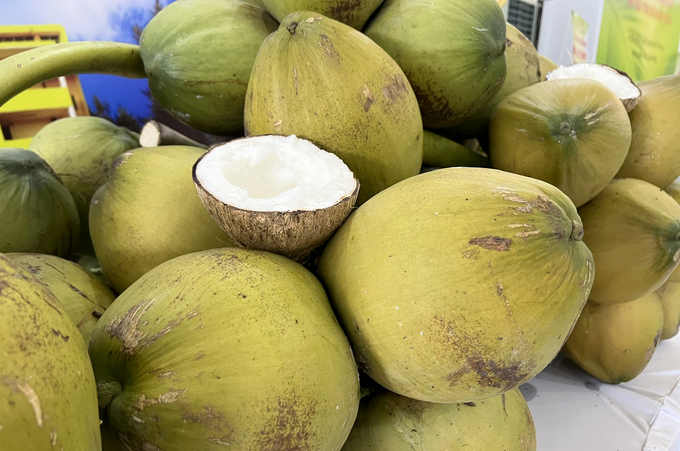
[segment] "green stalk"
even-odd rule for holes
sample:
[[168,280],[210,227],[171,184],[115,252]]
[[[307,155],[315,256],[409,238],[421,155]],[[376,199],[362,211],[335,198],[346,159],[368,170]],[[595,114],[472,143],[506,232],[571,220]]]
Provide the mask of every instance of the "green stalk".
[[97,41],[84,42],[62,43],[24,51],[0,61],[0,107],[13,97],[36,84],[55,78],[72,74],[95,73],[117,75],[129,78],[142,78],[146,77],[138,46],[113,42]]

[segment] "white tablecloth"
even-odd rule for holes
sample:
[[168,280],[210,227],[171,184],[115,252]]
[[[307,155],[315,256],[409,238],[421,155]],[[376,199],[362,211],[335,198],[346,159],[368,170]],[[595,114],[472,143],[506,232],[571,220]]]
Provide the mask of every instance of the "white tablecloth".
[[534,419],[538,441],[538,451],[680,451],[680,335],[668,340],[662,341],[644,371],[632,381],[616,385],[603,383],[585,373],[572,362],[560,354],[544,371],[521,387]]
[[680,451],[680,334],[672,339],[661,342],[647,367],[640,375],[631,381],[617,385],[605,384],[589,376],[561,354],[539,375],[522,386],[521,390],[527,400],[535,422],[538,441],[538,451]]

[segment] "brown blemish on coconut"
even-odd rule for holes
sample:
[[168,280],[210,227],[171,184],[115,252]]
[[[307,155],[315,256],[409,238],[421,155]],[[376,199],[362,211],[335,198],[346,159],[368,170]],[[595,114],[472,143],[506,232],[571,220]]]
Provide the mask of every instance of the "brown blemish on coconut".
[[382,92],[385,99],[390,103],[394,102],[398,100],[404,95],[408,94],[409,90],[406,79],[398,75],[393,75],[389,80],[388,84],[382,88]]
[[299,451],[315,451],[314,440],[315,434],[311,427],[311,423],[317,414],[316,401],[304,402],[294,392],[286,397],[279,397],[275,406],[267,406],[266,411],[275,413],[267,422],[261,431],[257,442],[259,451],[278,451],[282,450]]
[[180,396],[181,396],[189,390],[187,389],[171,389],[167,392],[160,395],[156,398],[148,398],[143,394],[139,396],[137,403],[135,403],[135,407],[139,410],[142,411],[147,407],[153,406],[159,404],[165,404],[174,403],[178,401]]
[[509,251],[511,245],[513,241],[511,239],[498,237],[499,236],[486,236],[484,237],[471,239],[468,243],[468,245],[475,245],[484,248],[484,249],[502,252]]
[[208,404],[203,406],[203,410],[196,412],[190,411],[182,413],[181,418],[184,423],[189,423],[200,424],[210,429],[222,432],[225,431],[230,434],[220,436],[220,440],[231,441],[228,436],[231,434],[231,430],[223,414],[217,410],[215,406],[210,404]]
[[365,84],[362,90],[363,97],[365,98],[365,101],[363,106],[364,112],[369,112],[369,111],[371,107],[374,102],[374,97],[367,85]]
[[116,169],[124,164],[126,164],[128,159],[134,154],[131,152],[125,152],[116,158],[113,162],[111,166],[111,170]]

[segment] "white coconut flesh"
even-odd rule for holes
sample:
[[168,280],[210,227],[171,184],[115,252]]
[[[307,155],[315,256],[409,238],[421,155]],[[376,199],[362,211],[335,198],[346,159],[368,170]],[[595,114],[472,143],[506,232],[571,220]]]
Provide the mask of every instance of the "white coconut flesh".
[[268,135],[234,140],[211,149],[196,166],[195,177],[202,187],[220,202],[243,210],[275,212],[300,211],[312,211],[330,207],[352,195],[358,184],[352,172],[340,158],[321,149],[309,141],[292,136],[278,136]]
[[614,92],[622,100],[637,99],[641,94],[640,90],[627,75],[621,73],[610,67],[593,63],[582,63],[569,66],[561,66],[546,75],[547,80],[564,79],[585,78],[595,80],[601,82]]

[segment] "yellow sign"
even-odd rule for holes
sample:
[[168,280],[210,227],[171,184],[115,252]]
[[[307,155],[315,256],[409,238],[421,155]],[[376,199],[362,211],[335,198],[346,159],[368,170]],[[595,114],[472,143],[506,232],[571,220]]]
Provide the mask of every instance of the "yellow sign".
[[573,41],[572,62],[575,64],[587,62],[587,45],[589,26],[587,22],[573,10],[571,14],[572,18]]
[[605,0],[597,58],[597,62],[610,65],[629,74],[636,82],[674,73],[678,56],[678,46],[680,38],[680,0]]

